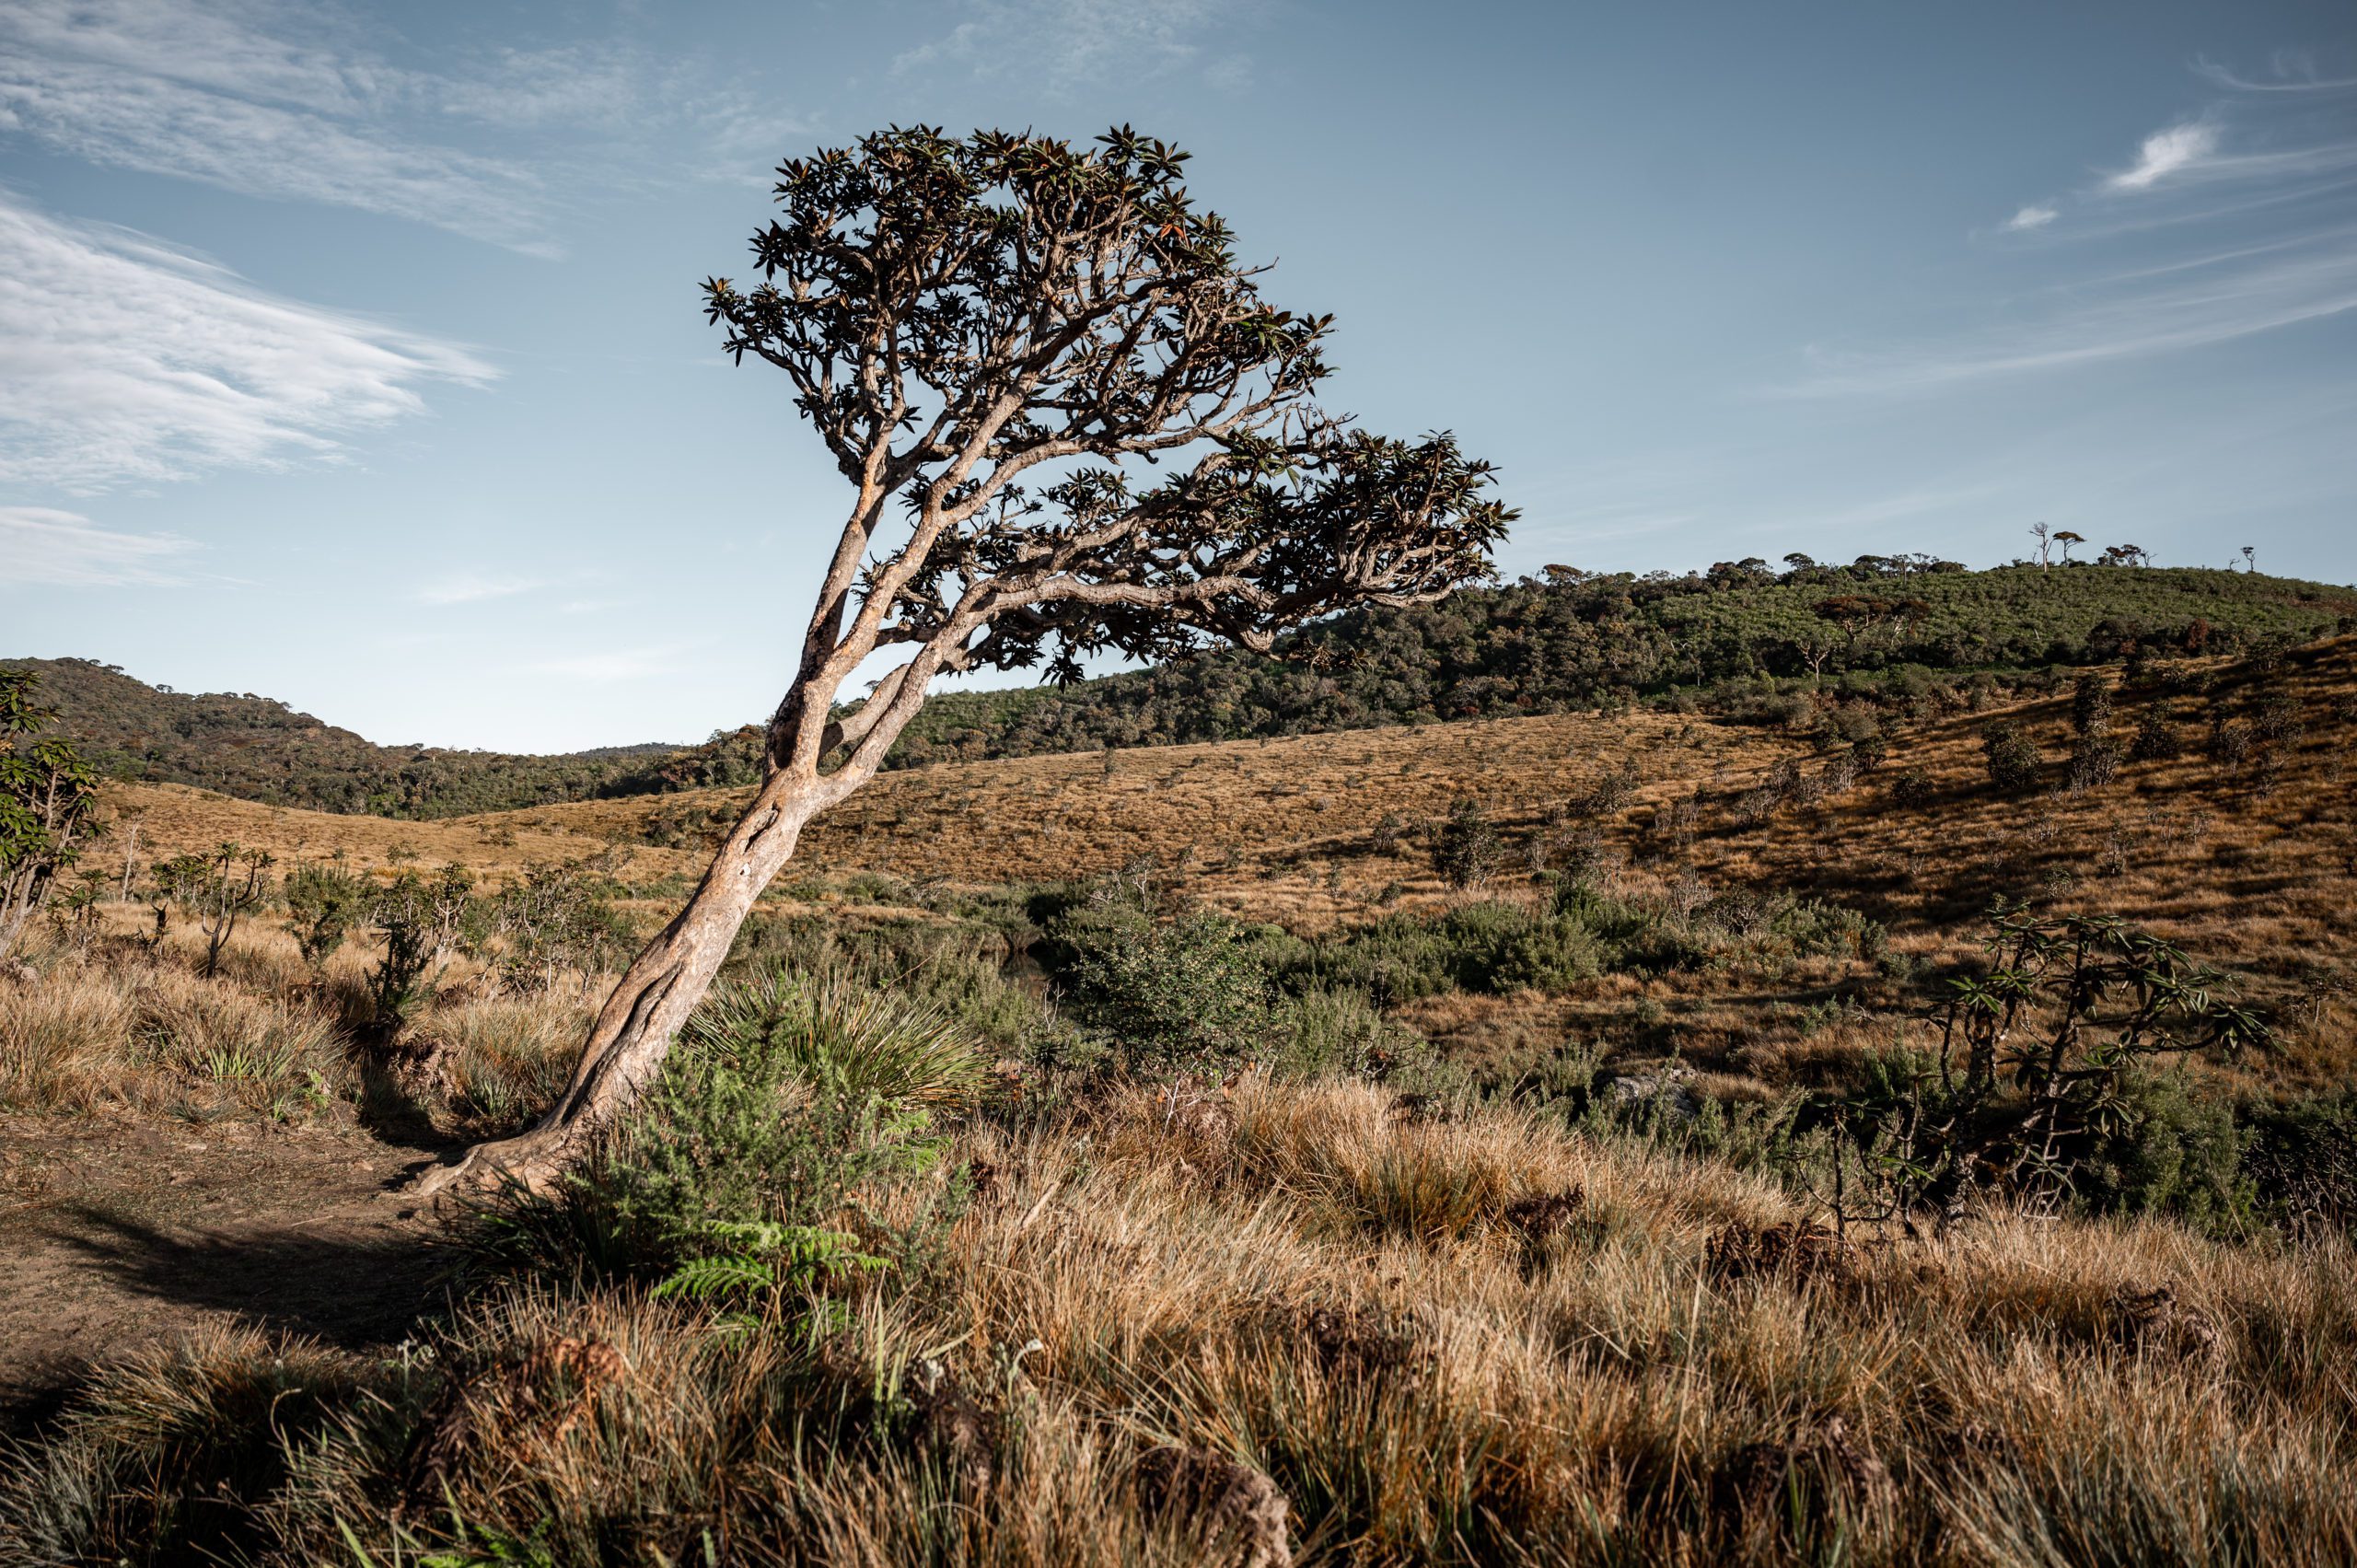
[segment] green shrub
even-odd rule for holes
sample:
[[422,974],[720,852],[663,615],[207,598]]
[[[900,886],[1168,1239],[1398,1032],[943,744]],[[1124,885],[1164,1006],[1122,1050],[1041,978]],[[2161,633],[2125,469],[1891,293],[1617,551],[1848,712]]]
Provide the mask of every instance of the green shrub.
[[1991,724],[1981,734],[1986,765],[1991,785],[2002,792],[2011,794],[2023,793],[2037,786],[2040,779],[2044,761],[2035,744],[2018,726],[2008,720]]
[[1421,1069],[1434,1054],[1428,1043],[1412,1031],[1385,1018],[1361,992],[1321,989],[1292,1000],[1283,1013],[1286,1031],[1272,1066],[1281,1077],[1309,1078],[1336,1074],[1387,1079]]
[[2183,740],[2169,706],[2165,703],[2155,703],[2142,714],[2130,743],[2129,755],[2136,761],[2166,761],[2177,757],[2183,751]]
[[2077,1195],[2089,1209],[2104,1213],[2167,1214],[2210,1233],[2235,1234],[2247,1226],[2255,1201],[2252,1183],[2243,1168],[2244,1136],[2236,1128],[2231,1107],[2216,1097],[2200,1094],[2182,1071],[2132,1074],[2123,1080],[2106,1129],[2093,1134],[2072,1176]]
[[831,1081],[854,1100],[935,1107],[969,1105],[980,1091],[988,1064],[971,1034],[935,1005],[870,986],[839,970],[812,976],[778,966],[715,988],[689,1019],[680,1039],[712,1051],[775,1061],[778,1069],[807,1082]]
[[1268,1051],[1277,1033],[1270,976],[1243,927],[1225,918],[1195,913],[1163,922],[1135,912],[1068,928],[1076,955],[1063,975],[1062,1005],[1080,1023],[1098,1032],[1132,1066],[1152,1066],[1181,1072],[1219,1069]]
[[2124,757],[2124,749],[2119,741],[2107,733],[2090,733],[2080,737],[2074,745],[2070,761],[2070,782],[2072,789],[2081,791],[2099,787],[2113,782]]
[[978,899],[945,900],[940,918],[902,918],[850,925],[824,915],[805,913],[749,923],[739,935],[724,975],[755,979],[779,970],[816,977],[840,974],[874,989],[889,991],[944,1014],[994,1054],[1035,1060],[1069,1051],[1071,1030],[1038,993],[1010,979],[1007,960],[1030,949],[1041,934],[1018,909]]
[[2244,1167],[2268,1218],[2295,1234],[2357,1230],[2357,1091],[2345,1090],[2335,1096],[2306,1098],[2286,1105],[2268,1107],[2251,1118]]
[[1437,831],[1434,843],[1434,867],[1452,888],[1465,889],[1480,887],[1495,873],[1504,859],[1504,844],[1496,830],[1473,799],[1458,799]]
[[[760,1263],[783,1283],[803,1283],[838,1261],[895,1254],[903,1239],[878,1221],[867,1200],[935,1162],[939,1145],[925,1109],[878,1092],[887,1080],[931,1090],[936,1082],[919,1070],[873,1071],[854,1088],[845,1059],[906,1024],[905,1017],[846,987],[802,995],[779,987],[767,1006],[760,993],[683,1031],[654,1083],[579,1166],[542,1194],[511,1191],[476,1214],[464,1241],[477,1266],[585,1280],[632,1278],[659,1282],[695,1278],[700,1265],[716,1260],[746,1272]],[[942,1053],[902,1050],[901,1063],[935,1063]],[[772,1258],[755,1254],[766,1236]]]
[[2100,672],[2091,671],[2079,677],[2074,688],[2072,718],[2073,730],[2083,738],[2104,735],[2109,728],[2113,712],[2113,691],[2110,680]]
[[290,916],[286,929],[296,939],[299,952],[317,975],[342,946],[353,926],[365,919],[368,894],[364,879],[345,869],[340,854],[329,862],[304,864],[285,875],[281,890]]
[[1857,958],[1870,961],[1879,958],[1887,946],[1887,931],[1878,923],[1850,908],[1814,899],[1787,902],[1770,918],[1767,928],[1794,958]]

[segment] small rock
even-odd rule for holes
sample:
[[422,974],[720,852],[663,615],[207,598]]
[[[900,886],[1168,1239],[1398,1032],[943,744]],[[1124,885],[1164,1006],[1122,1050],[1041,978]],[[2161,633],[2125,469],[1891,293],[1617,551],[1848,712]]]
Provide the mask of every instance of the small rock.
[[1287,1502],[1266,1473],[1225,1456],[1200,1448],[1166,1446],[1148,1450],[1137,1461],[1136,1477],[1139,1498],[1150,1511],[1180,1516],[1189,1521],[1204,1554],[1198,1561],[1228,1568],[1288,1568],[1292,1562]]
[[2172,1284],[2164,1283],[2146,1291],[2120,1290],[2108,1298],[2105,1307],[2114,1338],[2134,1349],[2169,1351],[2194,1359],[2214,1361],[2223,1355],[2224,1341],[2216,1322],[2206,1313],[2179,1300]]
[[1682,1123],[1694,1120],[1701,1113],[1700,1098],[1689,1084],[1695,1074],[1691,1068],[1673,1063],[1650,1072],[1619,1074],[1607,1081],[1604,1089],[1608,1102],[1615,1110],[1634,1113],[1655,1109],[1671,1120]]

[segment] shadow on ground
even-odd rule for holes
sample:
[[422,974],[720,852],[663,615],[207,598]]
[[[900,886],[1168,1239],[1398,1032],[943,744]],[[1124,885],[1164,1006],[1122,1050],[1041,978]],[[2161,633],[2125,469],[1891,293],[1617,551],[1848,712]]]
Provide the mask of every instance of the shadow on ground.
[[42,1242],[76,1260],[83,1276],[127,1308],[94,1342],[86,1338],[78,1354],[45,1354],[0,1371],[0,1431],[26,1432],[51,1417],[96,1360],[103,1361],[210,1320],[234,1318],[354,1349],[397,1342],[445,1299],[442,1279],[451,1260],[416,1226],[383,1225],[363,1229],[345,1224],[222,1231],[170,1230],[101,1206],[79,1205],[57,1208],[35,1229]]

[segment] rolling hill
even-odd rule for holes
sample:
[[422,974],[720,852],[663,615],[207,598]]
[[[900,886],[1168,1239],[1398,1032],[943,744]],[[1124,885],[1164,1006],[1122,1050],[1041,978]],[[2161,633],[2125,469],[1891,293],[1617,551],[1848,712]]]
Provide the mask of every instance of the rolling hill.
[[[1358,612],[1299,633],[1272,658],[1229,652],[1072,685],[937,694],[900,739],[890,766],[1260,738],[1468,718],[1653,707],[1780,723],[1794,690],[1835,682],[1848,698],[1916,703],[1934,686],[1974,685],[1985,694],[2049,682],[2056,667],[2288,645],[2357,626],[2357,589],[2253,574],[2190,568],[2015,566],[1976,572],[1924,557],[1868,557],[1848,566],[1723,564],[1701,575],[1594,575],[1551,567],[1550,578],[1462,593],[1432,607]],[[377,744],[253,693],[185,694],[147,686],[109,664],[65,659],[0,661],[42,671],[44,699],[63,711],[63,727],[110,777],[195,786],[268,804],[412,819],[749,784],[759,777],[762,732],[749,726],[691,748],[643,744],[544,757]]]
[[[2301,1028],[2298,1050],[2269,1070],[2314,1086],[2344,1079],[2352,1063],[2316,987],[2347,972],[2347,911],[2357,906],[2357,806],[2345,770],[2357,733],[2357,637],[2337,637],[2285,655],[2155,663],[2119,690],[2111,733],[2124,744],[2149,720],[2166,726],[2174,754],[2124,757],[2108,779],[2073,783],[2072,697],[2054,693],[1975,706],[1968,691],[1905,715],[1882,709],[1872,743],[1849,739],[1872,704],[1829,695],[1773,727],[1667,713],[1538,714],[1277,738],[992,760],[889,772],[811,824],[771,904],[921,920],[932,889],[1034,885],[1132,871],[1150,876],[1174,898],[1306,936],[1446,915],[1474,899],[1535,905],[1575,859],[1636,897],[1691,908],[1713,900],[1817,899],[1876,923],[1897,958],[1796,988],[1815,1005],[1845,991],[1855,996],[1969,954],[1980,912],[1998,896],[2128,916],[2227,965],[2254,996]],[[495,884],[537,863],[599,857],[649,921],[668,913],[706,864],[707,844],[744,807],[745,788],[585,800],[415,823],[269,807],[179,786],[115,784],[110,807],[140,814],[143,859],[235,840],[296,862],[338,852],[377,875],[459,861]],[[1783,1000],[1746,990],[1707,967],[1545,997],[1447,996],[1408,1011],[1420,1030],[1470,1052],[1525,1033],[1671,1043],[1689,1057],[1771,1077],[1766,1058],[1802,1048],[1808,1033]],[[1497,833],[1498,860],[1480,888],[1454,888],[1436,865],[1435,835],[1458,803],[1470,803]],[[1983,753],[1997,725],[2018,728],[2043,761],[2031,788],[1993,788]]]

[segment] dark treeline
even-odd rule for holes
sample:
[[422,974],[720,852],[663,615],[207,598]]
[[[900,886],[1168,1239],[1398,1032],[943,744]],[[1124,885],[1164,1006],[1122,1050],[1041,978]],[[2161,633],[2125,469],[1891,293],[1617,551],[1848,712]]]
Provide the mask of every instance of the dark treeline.
[[[2067,667],[2294,642],[2357,626],[2357,590],[2244,572],[2117,564],[2019,565],[1978,572],[1926,556],[1869,557],[1838,567],[1788,555],[1781,570],[1752,559],[1690,575],[1592,575],[1559,566],[1509,587],[1465,591],[1436,606],[1356,612],[1287,638],[1276,658],[1225,652],[1070,686],[937,695],[901,738],[893,765],[1246,738],[1459,718],[1666,704],[1739,718],[1770,716],[1794,688],[1839,683],[1852,696],[1965,681],[2005,687]],[[576,799],[751,784],[760,774],[761,733],[750,726],[688,749],[645,746],[541,757],[378,746],[260,696],[160,691],[92,660],[8,661],[43,670],[45,698],[64,711],[64,727],[96,765],[116,777],[182,783],[273,804],[399,817],[439,817]]]
[[[895,750],[895,766],[1089,749],[1219,741],[1409,723],[1668,703],[1736,717],[1766,716],[1794,686],[1847,684],[1853,695],[1887,687],[1918,694],[1930,679],[2012,685],[2051,669],[2160,655],[2232,652],[2262,643],[2298,641],[2343,629],[2357,610],[2357,590],[2233,571],[2113,565],[2019,566],[1978,572],[1925,557],[1868,557],[1846,566],[1824,566],[1795,555],[1779,572],[1758,561],[1718,564],[1704,574],[1588,575],[1560,567],[1509,587],[1462,592],[1437,606],[1356,612],[1288,638],[1277,658],[1225,652],[1065,688],[945,693],[929,703]],[[759,764],[760,731],[748,727],[633,775],[656,789],[750,782]]]

